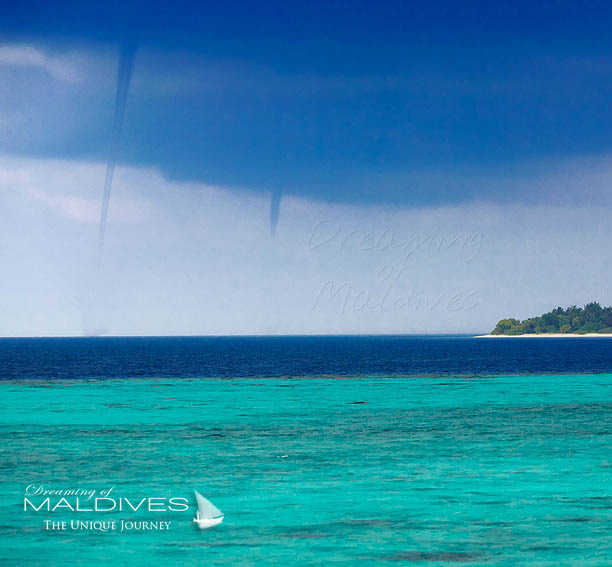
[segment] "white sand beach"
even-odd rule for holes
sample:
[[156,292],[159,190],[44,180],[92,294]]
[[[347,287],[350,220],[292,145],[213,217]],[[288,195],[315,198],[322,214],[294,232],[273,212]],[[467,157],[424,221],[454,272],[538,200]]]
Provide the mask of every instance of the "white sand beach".
[[561,333],[542,333],[538,334],[531,334],[509,335],[497,335],[489,334],[476,336],[473,338],[612,338],[612,334],[594,333],[581,334]]

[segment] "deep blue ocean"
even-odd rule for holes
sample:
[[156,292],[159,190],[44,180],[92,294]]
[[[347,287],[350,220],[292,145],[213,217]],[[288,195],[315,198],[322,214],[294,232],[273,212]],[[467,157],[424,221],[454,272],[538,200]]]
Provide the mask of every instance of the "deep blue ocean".
[[588,339],[565,338],[537,339],[475,339],[470,336],[421,336],[227,337],[135,338],[72,338],[0,339],[0,379],[52,379],[167,378],[317,377],[410,376],[482,376],[502,374],[599,373],[612,372],[612,340],[604,338]]
[[[612,565],[612,339],[478,339],[462,336],[0,339],[0,529],[0,565],[10,567],[138,567],[367,565],[544,567]],[[194,488],[210,499],[225,515],[222,525],[200,531],[192,521],[195,511]],[[86,511],[110,489],[111,501],[157,498],[155,509]],[[77,490],[92,494],[77,511],[73,494],[56,510],[59,495]],[[171,510],[158,505],[172,497],[185,499],[189,510]],[[52,491],[48,509],[36,491]],[[23,499],[30,497],[39,510],[27,506]],[[116,526],[100,531],[103,521]]]

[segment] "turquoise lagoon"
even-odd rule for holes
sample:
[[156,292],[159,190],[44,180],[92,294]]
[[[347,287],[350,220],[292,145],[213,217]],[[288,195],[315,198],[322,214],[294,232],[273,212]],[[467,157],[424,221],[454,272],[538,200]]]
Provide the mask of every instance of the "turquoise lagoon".
[[[2,533],[0,564],[15,567],[253,565],[391,565],[602,566],[612,564],[612,374],[530,375],[479,377],[380,377],[276,379],[125,379],[98,381],[9,381],[0,383],[3,411],[1,415]],[[131,498],[180,496],[191,499],[195,487],[226,513],[223,525],[209,530],[197,530],[191,520],[194,512],[161,514],[38,512],[23,510],[24,489],[29,485],[41,485],[49,489],[105,489],[114,485],[114,495]],[[45,531],[44,519],[171,520],[168,531]]]

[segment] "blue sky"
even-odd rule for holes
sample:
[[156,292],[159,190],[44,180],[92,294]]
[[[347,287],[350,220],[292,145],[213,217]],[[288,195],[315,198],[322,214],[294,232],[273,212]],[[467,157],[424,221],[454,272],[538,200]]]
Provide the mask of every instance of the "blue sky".
[[[502,315],[528,316],[555,306],[597,300],[609,304],[608,217],[612,200],[612,45],[609,38],[612,5],[605,2],[274,2],[259,3],[97,2],[15,2],[0,9],[0,200],[7,217],[0,231],[3,259],[11,275],[0,286],[7,317],[0,334],[78,334],[97,331],[120,334],[487,331]],[[119,51],[124,44],[137,45],[111,202],[102,290],[95,280],[97,222],[112,131]],[[405,257],[401,245],[372,252],[367,243],[391,233],[398,242],[441,238],[439,247]],[[283,193],[277,238],[269,236],[270,195]],[[478,257],[467,262],[455,243],[480,238]],[[396,307],[385,310],[380,304],[393,271]],[[335,235],[323,247],[310,247],[311,235],[324,229]],[[336,290],[348,282],[350,299],[329,292],[330,281]]]
[[[529,3],[291,2],[202,4],[186,2],[160,3],[24,3],[3,8],[4,35],[13,41],[32,40],[59,54],[72,49],[111,50],[120,41],[136,41],[141,46],[128,105],[121,159],[127,163],[158,166],[170,177],[253,187],[346,202],[441,203],[483,197],[495,199],[507,197],[481,188],[477,195],[470,187],[411,187],[407,175],[426,170],[449,171],[512,167],[539,159],[606,153],[611,143],[612,50],[607,27],[611,9],[606,3]],[[113,68],[105,69],[111,76],[81,89],[80,115],[69,125],[52,125],[68,131],[59,136],[16,141],[4,136],[1,148],[52,156],[97,159],[106,156],[110,128],[109,93],[100,83],[113,80]],[[154,77],[158,88],[138,76]]]

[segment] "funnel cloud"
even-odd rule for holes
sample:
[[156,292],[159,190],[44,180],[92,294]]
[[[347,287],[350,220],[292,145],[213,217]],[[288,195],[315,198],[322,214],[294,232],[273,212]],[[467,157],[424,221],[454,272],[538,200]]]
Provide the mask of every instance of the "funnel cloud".
[[276,234],[280,213],[280,207],[282,196],[281,190],[277,190],[275,189],[272,193],[270,207],[270,233],[273,238]]
[[119,60],[116,97],[110,150],[107,165],[100,219],[98,245],[98,251],[99,259],[101,259],[103,253],[108,214],[112,189],[112,184],[125,112],[126,103],[133,69],[133,64],[136,50],[136,46],[131,43],[124,43],[121,47]]

